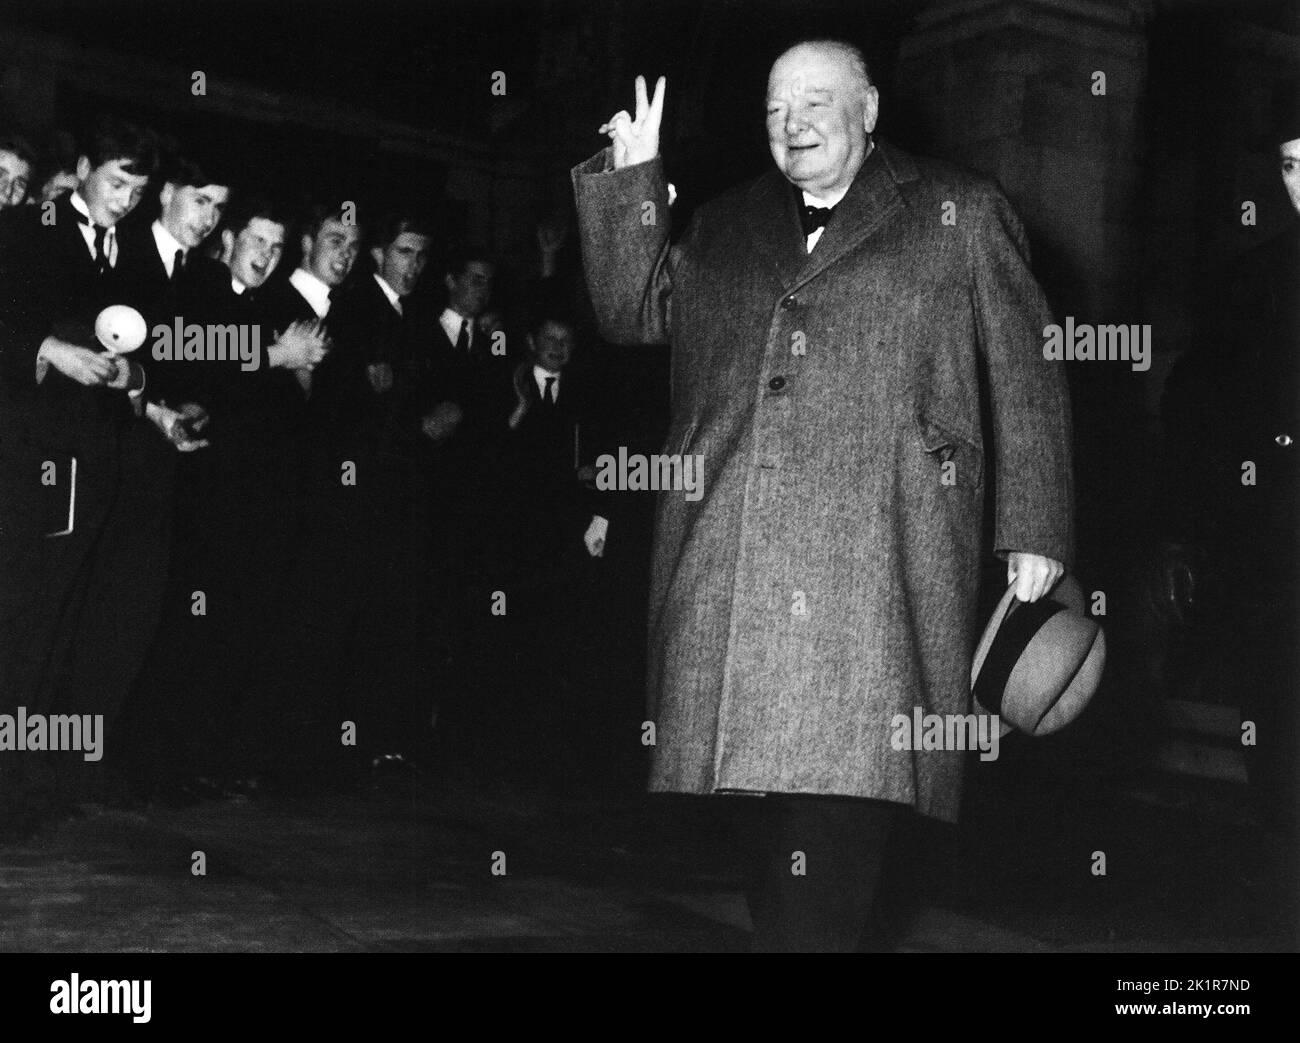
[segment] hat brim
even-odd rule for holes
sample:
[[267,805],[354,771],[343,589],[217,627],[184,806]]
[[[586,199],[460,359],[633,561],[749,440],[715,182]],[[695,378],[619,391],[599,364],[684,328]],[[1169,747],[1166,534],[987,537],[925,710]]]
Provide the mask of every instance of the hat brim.
[[[1105,658],[1104,636],[1099,626],[1096,639],[1057,698],[1043,711],[1033,728],[1017,727],[1008,721],[1006,714],[985,705],[975,694],[976,681],[1002,626],[1014,608],[1016,583],[1011,583],[1003,594],[979,640],[972,660],[971,679],[973,710],[991,713],[998,712],[1000,736],[1004,737],[1017,729],[1031,735],[1042,735],[1061,727],[1064,723],[1055,723],[1059,718],[1057,707],[1074,706],[1077,701],[1079,711],[1089,701]],[[1082,590],[1072,575],[1067,573],[1043,596],[1065,609],[1083,615],[1086,601]],[[1081,699],[1072,694],[1068,701],[1061,697],[1075,691],[1087,691]],[[1050,721],[1053,725],[1041,730],[1038,726]]]

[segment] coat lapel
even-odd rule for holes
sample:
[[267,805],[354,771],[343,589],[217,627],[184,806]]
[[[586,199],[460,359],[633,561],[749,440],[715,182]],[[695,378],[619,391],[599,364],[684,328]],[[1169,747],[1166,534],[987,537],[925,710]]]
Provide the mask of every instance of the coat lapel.
[[898,185],[915,179],[918,175],[914,165],[908,157],[882,142],[878,142],[838,206],[812,253],[805,255],[806,264],[802,266],[797,278],[799,284],[807,282],[835,263],[879,229],[905,202]]
[[791,184],[776,170],[772,169],[753,184],[748,197],[748,214],[745,226],[759,249],[776,270],[786,291],[792,286],[809,259]]

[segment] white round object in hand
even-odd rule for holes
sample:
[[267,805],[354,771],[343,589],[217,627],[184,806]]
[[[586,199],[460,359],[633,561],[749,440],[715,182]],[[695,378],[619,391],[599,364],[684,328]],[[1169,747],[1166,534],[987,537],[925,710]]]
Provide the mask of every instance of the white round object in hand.
[[113,305],[102,310],[97,317],[95,324],[95,334],[101,345],[108,351],[115,354],[124,354],[137,350],[144,342],[147,335],[146,322],[139,311],[127,305]]

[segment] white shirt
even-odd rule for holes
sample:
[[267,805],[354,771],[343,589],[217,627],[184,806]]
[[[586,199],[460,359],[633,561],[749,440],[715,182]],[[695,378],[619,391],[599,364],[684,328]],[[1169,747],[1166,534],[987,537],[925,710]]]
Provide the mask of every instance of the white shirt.
[[404,313],[401,298],[396,292],[381,276],[375,273],[373,277],[390,304],[400,316]]
[[242,295],[247,290],[247,286],[232,275],[231,282],[232,289],[236,295]]
[[552,380],[552,402],[557,402],[560,385],[560,374],[551,372],[538,365],[533,366],[533,377],[537,387],[540,398],[545,398],[546,380]]
[[[107,226],[104,242],[104,250],[110,267],[115,267],[118,253],[115,226]],[[92,223],[78,222],[78,227],[86,244],[92,260],[96,258],[95,241],[95,230]],[[70,196],[70,202],[74,209],[88,221],[92,220],[87,205],[80,195],[75,189]]]
[[163,264],[169,278],[174,275],[173,269],[175,264],[177,250],[181,252],[187,259],[188,251],[157,219],[152,226],[152,233]]
[[463,323],[468,321],[469,345],[472,350],[475,338],[475,323],[450,307],[446,307],[440,317],[440,323],[453,346],[458,342]]
[[289,277],[290,284],[303,296],[319,319],[324,319],[329,312],[331,302],[329,296],[331,288],[311,272],[298,267]]
[[[823,199],[819,199],[803,190],[802,195],[804,204],[811,207],[830,208],[836,206],[844,197],[849,189],[845,188]],[[807,250],[810,254],[825,230],[825,225],[816,229],[806,237],[806,246]]]

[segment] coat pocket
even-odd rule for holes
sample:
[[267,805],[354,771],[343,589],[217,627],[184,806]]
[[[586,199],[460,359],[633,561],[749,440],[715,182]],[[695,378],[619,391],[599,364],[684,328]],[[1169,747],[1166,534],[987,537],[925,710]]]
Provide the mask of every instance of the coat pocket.
[[983,477],[983,454],[978,445],[971,440],[954,432],[951,425],[918,413],[916,420],[918,439],[922,450],[932,456],[938,465],[943,468],[945,484],[974,489],[980,488]]

